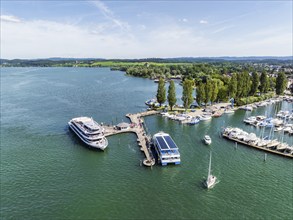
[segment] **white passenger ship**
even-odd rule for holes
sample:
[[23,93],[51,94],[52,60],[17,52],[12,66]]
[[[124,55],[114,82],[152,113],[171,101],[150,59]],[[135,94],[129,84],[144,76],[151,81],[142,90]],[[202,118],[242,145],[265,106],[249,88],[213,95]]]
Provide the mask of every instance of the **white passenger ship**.
[[158,160],[162,165],[166,165],[170,163],[179,164],[180,164],[181,160],[180,159],[180,155],[179,150],[177,146],[169,134],[163,132],[159,132],[153,136],[153,143],[155,148],[158,155]]
[[79,118],[74,118],[69,121],[68,124],[69,126],[75,133],[83,142],[91,147],[103,150],[108,146],[108,141],[104,136],[104,129],[95,121],[91,118],[87,117],[77,117]]

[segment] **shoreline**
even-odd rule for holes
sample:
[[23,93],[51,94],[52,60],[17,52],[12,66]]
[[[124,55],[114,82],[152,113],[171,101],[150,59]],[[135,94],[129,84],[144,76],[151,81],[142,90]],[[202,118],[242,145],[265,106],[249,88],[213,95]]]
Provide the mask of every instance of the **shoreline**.
[[[288,98],[288,96],[275,96],[274,97],[258,102],[256,102],[245,105],[238,106],[231,108],[231,103],[224,102],[218,103],[208,106],[205,108],[198,108],[192,109],[195,111],[191,111],[193,110],[188,108],[187,113],[184,108],[173,108],[173,110],[172,111],[168,110],[167,113],[171,115],[175,115],[184,113],[185,114],[190,117],[198,117],[204,114],[208,114],[212,116],[213,117],[221,117],[223,113],[224,115],[225,113],[225,109],[229,109],[235,111],[239,110],[250,111],[245,109],[247,107],[251,107],[252,109],[251,111],[259,107],[264,107],[255,105],[264,102],[266,102],[270,104],[283,101],[285,99],[283,98]],[[188,123],[191,119],[188,119],[180,121],[182,123]],[[216,115],[211,113],[213,112],[221,114],[217,116]],[[206,112],[203,110],[207,109],[208,111]],[[269,102],[273,100],[273,101],[274,102],[270,103]],[[162,111],[158,110],[158,111],[163,112],[165,111]],[[293,98],[289,96],[292,100]],[[233,114],[235,113],[230,113]]]

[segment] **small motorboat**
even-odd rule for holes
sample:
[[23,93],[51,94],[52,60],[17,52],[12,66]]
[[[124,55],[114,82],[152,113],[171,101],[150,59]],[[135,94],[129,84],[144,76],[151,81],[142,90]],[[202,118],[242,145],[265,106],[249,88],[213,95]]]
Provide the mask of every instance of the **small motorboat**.
[[193,118],[190,122],[187,123],[190,125],[194,125],[199,123],[200,122],[200,118],[196,117],[197,118]]
[[211,114],[204,114],[200,116],[200,118],[202,121],[206,121],[212,119],[212,118]]
[[204,139],[205,144],[209,145],[213,142],[212,141],[209,135],[205,135],[203,141]]
[[232,109],[225,109],[224,113],[227,114],[233,114],[235,111]]

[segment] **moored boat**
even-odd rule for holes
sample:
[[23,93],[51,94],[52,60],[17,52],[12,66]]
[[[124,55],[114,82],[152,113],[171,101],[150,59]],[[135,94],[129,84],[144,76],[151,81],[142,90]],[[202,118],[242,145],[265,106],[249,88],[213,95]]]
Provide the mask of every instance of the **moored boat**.
[[218,117],[222,116],[223,112],[219,111],[215,112],[212,116],[214,117]]
[[239,128],[237,128],[227,127],[223,129],[222,136],[233,141],[249,146],[280,155],[293,158],[293,154],[292,153],[291,148],[287,143],[283,143],[276,140],[271,140],[268,138],[263,138],[255,137],[257,136],[253,133],[248,133]]
[[177,146],[169,134],[163,132],[159,132],[153,136],[153,143],[158,156],[158,162],[162,164],[163,166],[171,163],[175,164],[179,164],[181,163],[179,150]]
[[211,114],[204,114],[200,116],[200,118],[203,122],[204,121],[212,119],[212,118]]
[[239,107],[239,109],[247,111],[252,111],[253,109],[253,107],[251,106],[241,106],[243,107]]
[[103,150],[108,146],[108,142],[106,138],[104,136],[104,130],[102,126],[101,126],[95,121],[91,118],[87,117],[77,117],[79,118],[74,118],[69,121],[68,124],[72,131],[86,144],[91,147]]
[[224,113],[227,114],[233,114],[235,111],[232,109],[225,109]]
[[187,123],[190,125],[194,125],[199,123],[200,122],[200,118],[198,117],[194,117],[196,118],[192,118],[190,122]]
[[248,124],[252,124],[256,121],[256,117],[254,116],[250,116],[252,117],[249,117],[243,120],[244,122]]
[[157,104],[157,100],[155,99],[151,99],[149,100],[148,100],[144,103],[148,106],[152,106],[156,104]]

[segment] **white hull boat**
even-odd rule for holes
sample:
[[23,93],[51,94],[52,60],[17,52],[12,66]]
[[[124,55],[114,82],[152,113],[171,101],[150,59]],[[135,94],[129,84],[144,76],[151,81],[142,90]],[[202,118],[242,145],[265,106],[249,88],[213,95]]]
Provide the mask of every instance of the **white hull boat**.
[[209,145],[213,142],[212,141],[209,135],[205,135],[203,141],[204,139],[205,144]]
[[77,117],[79,118],[74,118],[69,121],[68,124],[70,128],[84,143],[93,148],[104,150],[108,145],[108,141],[105,137],[104,134],[104,129],[96,122],[91,118],[87,117]]

